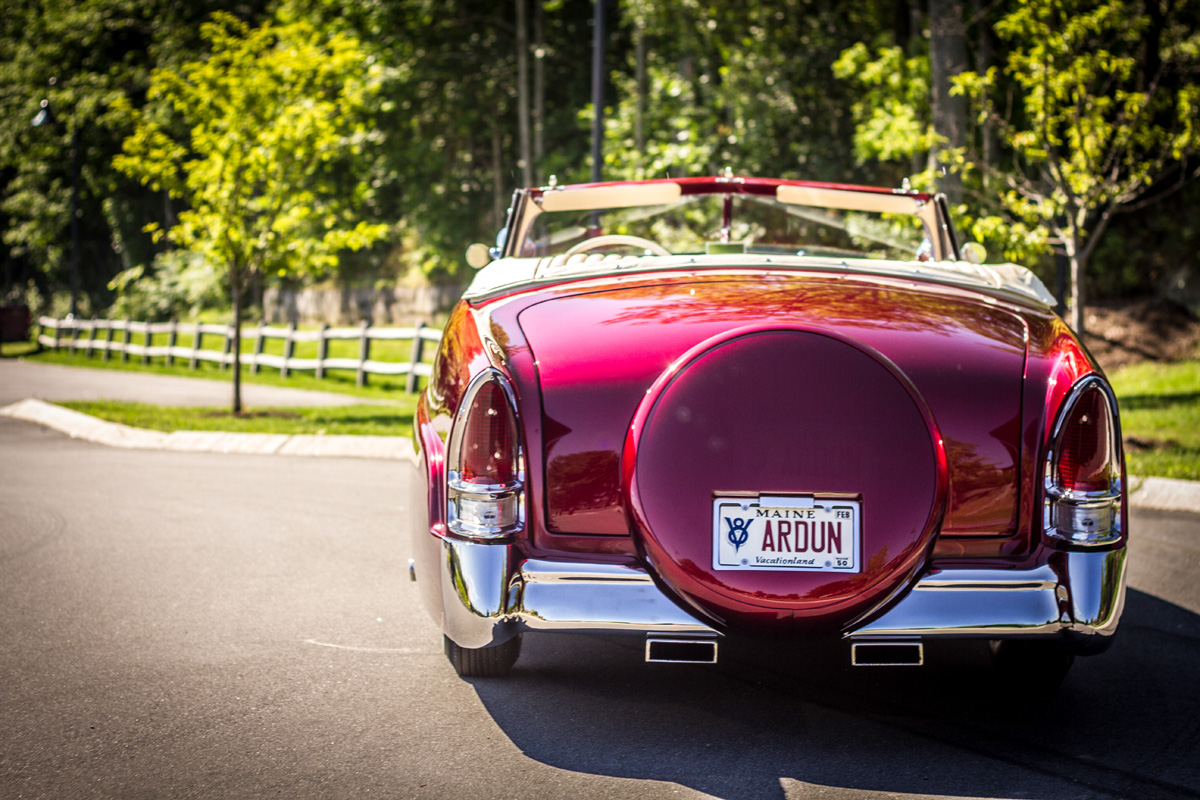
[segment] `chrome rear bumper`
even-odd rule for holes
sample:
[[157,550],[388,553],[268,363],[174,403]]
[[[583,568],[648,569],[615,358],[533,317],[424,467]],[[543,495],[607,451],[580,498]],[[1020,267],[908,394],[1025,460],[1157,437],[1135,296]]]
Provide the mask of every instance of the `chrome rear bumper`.
[[884,614],[848,633],[849,640],[923,639],[929,637],[961,637],[999,639],[1019,637],[1063,637],[1071,641],[1082,654],[1106,649],[1121,617],[1125,598],[1125,548],[1106,552],[1064,552],[1051,563],[1029,570],[934,570],[922,577],[910,592]]
[[462,647],[480,647],[500,643],[523,631],[616,632],[704,635],[716,636],[718,632],[676,606],[654,583],[646,571],[623,565],[550,561],[530,559],[516,563],[511,545],[470,543],[458,540],[442,539],[442,585],[443,623],[446,634]]
[[[474,648],[498,644],[524,631],[617,632],[719,636],[716,630],[682,609],[661,591],[645,570],[625,565],[521,559],[511,545],[474,543],[444,538],[441,549],[442,620],[446,634],[460,646]],[[1125,592],[1125,549],[1103,552],[1067,552],[1056,554],[1051,563],[1028,570],[980,569],[933,569],[885,612],[844,634],[852,642],[958,637],[971,638],[1060,637],[1070,639],[1082,653],[1105,649],[1123,611]]]

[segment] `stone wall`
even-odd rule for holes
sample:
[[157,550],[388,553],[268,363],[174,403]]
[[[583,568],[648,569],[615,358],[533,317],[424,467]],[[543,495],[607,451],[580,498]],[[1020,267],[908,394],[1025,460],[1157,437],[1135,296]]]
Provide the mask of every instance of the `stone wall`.
[[268,324],[308,324],[353,325],[365,320],[376,326],[408,326],[420,321],[429,322],[436,316],[448,312],[463,293],[462,286],[435,286],[422,288],[358,289],[266,289],[263,298],[264,315]]

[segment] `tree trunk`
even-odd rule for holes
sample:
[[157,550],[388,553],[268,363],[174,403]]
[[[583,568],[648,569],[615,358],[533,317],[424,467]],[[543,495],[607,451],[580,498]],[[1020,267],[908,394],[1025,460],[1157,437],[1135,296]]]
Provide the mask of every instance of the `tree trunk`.
[[603,177],[603,136],[604,128],[603,121],[604,109],[603,96],[606,35],[605,30],[605,0],[594,0],[592,87],[593,120],[592,122],[591,177],[592,182],[600,182]]
[[522,173],[522,187],[528,187],[533,185],[532,169],[533,165],[529,111],[529,56],[526,0],[516,0],[516,21],[517,77],[517,108],[520,160]]
[[646,142],[644,126],[644,117],[646,105],[647,85],[645,30],[645,23],[639,18],[636,23],[635,36],[635,50],[636,64],[635,68],[636,90],[635,121],[635,144],[637,156],[637,177],[644,177],[642,170],[646,148]]
[[233,312],[232,379],[232,413],[237,414],[242,413],[241,388],[241,362],[240,358],[241,346],[242,302],[242,294],[241,265],[235,261],[231,267]]
[[503,144],[501,138],[501,133],[498,121],[492,118],[492,156],[493,178],[493,227],[498,230],[505,223],[504,172],[502,160],[503,156]]
[[1070,274],[1071,292],[1070,325],[1078,337],[1082,338],[1085,333],[1085,316],[1086,298],[1084,274],[1086,262],[1078,253],[1078,247],[1075,254],[1070,255]]
[[545,154],[544,141],[545,113],[545,60],[546,54],[544,24],[544,0],[535,0],[534,27],[534,51],[533,106],[532,114],[533,124],[533,178],[535,184],[540,185],[545,183],[541,170]]
[[[987,15],[988,9],[984,7],[982,0],[972,0],[972,14],[977,24],[977,39],[976,72],[985,76],[994,63],[992,37],[992,27]],[[981,160],[981,173],[984,189],[989,188],[991,170],[995,161],[996,143],[995,123],[989,114],[982,123],[980,134]],[[985,86],[981,99],[982,105],[986,108],[988,104],[988,90]]]
[[894,6],[893,29],[893,38],[895,45],[903,50],[906,55],[911,55],[908,50],[912,34],[912,27],[913,17],[907,0],[897,0]]
[[[964,20],[964,0],[930,0],[929,7],[931,37],[930,41],[932,110],[935,131],[943,141],[937,146],[938,150],[961,148],[966,145],[967,113],[966,97],[962,95],[951,96],[952,78],[966,70],[966,30]],[[938,158],[938,186],[952,203],[961,202],[962,191],[960,175],[949,171],[945,159]]]
[[1066,229],[1061,231],[1060,235],[1069,265],[1070,303],[1068,324],[1081,339],[1085,332],[1084,314],[1086,302],[1085,282],[1084,274],[1089,254],[1081,237],[1081,227],[1080,219],[1086,220],[1086,216],[1081,213],[1078,217],[1074,216],[1068,217]]

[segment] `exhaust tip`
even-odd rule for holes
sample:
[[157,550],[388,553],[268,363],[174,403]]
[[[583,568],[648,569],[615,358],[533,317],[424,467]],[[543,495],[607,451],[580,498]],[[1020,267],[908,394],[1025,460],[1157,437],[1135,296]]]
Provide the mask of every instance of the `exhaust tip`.
[[912,642],[856,642],[851,645],[851,662],[853,666],[921,666],[924,662],[923,643],[918,641]]
[[648,637],[646,641],[645,659],[646,663],[694,663],[715,664],[717,660],[717,639],[687,639],[663,637]]

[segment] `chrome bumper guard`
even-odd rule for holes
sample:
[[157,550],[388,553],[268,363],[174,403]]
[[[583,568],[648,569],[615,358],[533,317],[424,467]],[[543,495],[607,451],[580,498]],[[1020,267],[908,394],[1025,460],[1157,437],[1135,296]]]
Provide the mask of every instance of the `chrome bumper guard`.
[[[446,538],[442,540],[442,593],[445,631],[460,646],[474,648],[499,644],[524,631],[683,634],[693,638],[719,636],[719,632],[679,607],[657,587],[646,571],[633,566],[520,559],[512,545],[468,542]],[[1028,570],[978,569],[933,569],[884,613],[844,634],[852,642],[959,637],[970,638],[1060,637],[1070,639],[1082,653],[1104,650],[1122,614],[1125,596],[1125,549],[1103,552],[1065,552],[1051,564]]]

